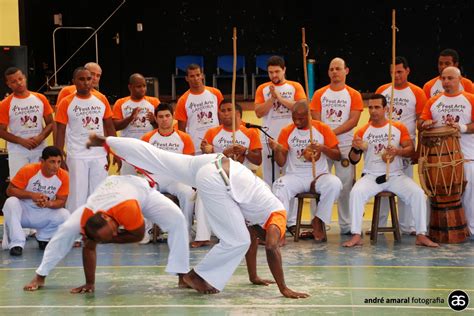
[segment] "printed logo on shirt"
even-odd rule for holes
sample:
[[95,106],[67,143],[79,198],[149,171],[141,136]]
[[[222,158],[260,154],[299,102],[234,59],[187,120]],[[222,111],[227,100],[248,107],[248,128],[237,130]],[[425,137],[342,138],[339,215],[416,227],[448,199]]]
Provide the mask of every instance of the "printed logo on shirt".
[[99,117],[95,116],[97,117],[86,116],[86,117],[82,119],[82,121],[83,127],[87,129],[88,130],[98,130],[99,128],[99,124],[100,120]]
[[[219,147],[223,148],[227,148],[227,147],[232,145],[233,144],[232,139],[227,139],[224,137],[220,137],[216,142],[219,146]],[[240,140],[236,139],[235,142],[235,143],[239,145],[246,146],[246,142],[244,140]]]
[[151,141],[150,144],[160,149],[171,152],[180,153],[181,153],[180,147],[181,148],[180,144],[171,142],[161,142],[154,140],[155,141]]
[[32,116],[26,115],[21,117],[20,118],[20,123],[22,127],[29,128],[36,128],[38,125],[37,115]]
[[39,113],[41,109],[39,105],[32,105],[22,106],[14,105],[11,109],[13,115],[16,116],[23,116],[21,115],[29,116],[32,114]]
[[50,197],[54,196],[58,190],[58,189],[56,186],[52,185],[42,185],[41,181],[40,180],[36,180],[32,185],[33,185],[32,191],[35,192],[41,193]]
[[[149,109],[141,107],[140,106],[140,111],[139,109],[138,114],[129,125],[130,126],[138,128],[145,127],[147,126],[147,118],[148,113],[150,113]],[[133,107],[129,105],[128,105],[124,107],[125,116],[130,116],[136,107]]]
[[214,121],[213,114],[210,110],[209,112],[200,111],[197,115],[197,119],[198,123],[202,125],[213,124]]
[[461,116],[457,115],[456,116],[449,114],[445,115],[442,115],[441,122],[441,124],[446,125],[449,121],[449,123],[452,122],[458,123],[460,119],[460,117]]
[[[409,99],[401,97],[394,97],[393,104],[392,119],[395,120],[400,121],[403,113],[410,101]],[[386,99],[388,104],[390,103],[391,95],[388,93],[384,95]],[[386,106],[386,112],[388,116],[390,106]]]
[[326,121],[329,122],[333,123],[335,122],[339,123],[342,122],[342,114],[343,114],[342,110],[337,110],[330,108],[332,109],[326,109]]
[[435,105],[435,107],[437,112],[440,113],[464,113],[464,111],[466,108],[466,106],[462,104],[446,104],[442,102],[440,102]]

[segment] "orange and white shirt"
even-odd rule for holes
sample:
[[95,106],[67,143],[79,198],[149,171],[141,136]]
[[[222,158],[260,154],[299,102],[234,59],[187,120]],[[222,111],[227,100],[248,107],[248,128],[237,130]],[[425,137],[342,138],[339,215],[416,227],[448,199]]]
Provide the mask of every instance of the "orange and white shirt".
[[[57,174],[47,178],[41,171],[41,163],[37,163],[27,164],[21,168],[11,181],[12,184],[16,187],[30,192],[41,193],[47,196],[51,200],[55,200],[57,196],[68,196],[69,192],[69,176],[67,171],[61,168],[58,170]],[[26,202],[31,206],[35,208],[39,208],[31,199],[27,199]]]
[[[388,146],[389,123],[388,122],[382,127],[373,127],[370,122],[366,124],[356,131],[355,135],[359,137],[368,144],[368,148],[364,155],[364,166],[363,173],[379,176],[385,174],[386,174],[386,163],[382,160],[382,156]],[[409,132],[405,125],[400,122],[392,122],[392,132],[390,145],[396,148],[401,148],[401,143],[408,140],[411,140]],[[395,175],[403,175],[403,161],[401,156],[395,156],[393,162],[390,163],[390,174]]]
[[[232,131],[225,129],[223,125],[218,126],[208,130],[205,135],[204,138],[208,143],[212,145],[215,153],[221,153],[228,147],[232,145]],[[243,126],[239,126],[235,134],[235,139],[236,143],[245,147],[249,150],[262,149],[262,145],[258,134],[255,130],[247,128]]]
[[[437,121],[435,126],[442,126],[446,125],[446,122],[452,120],[457,123],[468,124],[472,123],[474,120],[474,95],[466,92],[462,92],[452,95],[447,94],[445,92],[429,99],[424,108],[421,118],[423,120],[432,120]],[[465,159],[474,159],[474,134],[465,134],[461,134],[460,144]]]
[[[312,165],[311,161],[306,161],[303,155],[305,149],[310,143],[310,132],[308,128],[304,129],[300,129],[296,128],[295,124],[291,123],[291,124],[283,128],[278,138],[278,142],[288,151],[286,166],[286,174],[299,174],[309,176],[311,176]],[[323,144],[331,148],[335,147],[338,143],[337,137],[329,126],[319,121],[312,120],[313,140],[316,143]],[[321,153],[321,157],[316,162],[316,171],[318,175],[328,172],[327,156]]]
[[[57,97],[56,102],[56,106],[58,106],[62,100],[63,99],[68,96],[72,94],[75,94],[77,90],[75,85],[68,85],[70,86],[65,86],[65,87],[61,89]],[[99,93],[102,94],[99,91],[93,88],[92,87],[91,92]]]
[[[444,88],[442,86],[442,82],[439,76],[427,81],[423,87],[423,89],[425,94],[428,99],[444,92]],[[459,91],[465,91],[469,93],[474,93],[474,87],[472,81],[466,78],[462,77],[459,86]]]
[[195,151],[195,148],[191,138],[188,134],[178,130],[174,130],[171,134],[167,135],[163,135],[159,133],[157,129],[147,133],[141,137],[141,141],[142,140],[156,147],[166,151],[182,154],[190,155],[194,155]]
[[[262,84],[257,88],[254,101],[256,105],[264,103],[271,98],[270,86],[274,85],[275,87],[275,91],[279,93],[284,99],[295,101],[306,99],[306,95],[302,86],[297,82],[286,80],[283,84],[275,85],[272,82],[269,82]],[[275,100],[272,107],[268,113],[262,117],[262,125],[268,129],[267,133],[274,138],[277,138],[282,128],[292,123],[292,117],[291,110],[286,107],[277,100]],[[267,138],[262,134],[262,142],[267,143]]]
[[148,113],[154,114],[154,111],[160,103],[158,98],[146,96],[138,101],[132,100],[130,96],[117,100],[113,108],[113,119],[122,120],[130,116],[133,110],[138,107],[140,109],[136,118],[124,129],[120,132],[122,137],[130,137],[139,139],[146,133],[154,129],[150,122],[146,117]]
[[[39,135],[43,130],[43,118],[45,118],[53,112],[52,108],[45,96],[41,94],[30,91],[28,96],[24,98],[19,97],[12,94],[3,100],[0,104],[0,124],[7,126],[11,134],[24,138],[30,138]],[[27,153],[31,151],[20,145],[15,143],[7,142],[8,151],[14,153]],[[32,151],[42,151],[46,144],[46,140]]]
[[123,226],[124,229],[129,231],[139,228],[144,222],[144,220],[141,208],[146,203],[148,196],[153,190],[145,179],[135,176],[128,175],[126,176],[110,176],[105,179],[94,192],[93,194],[88,197],[81,220],[81,227],[83,228],[88,219],[94,214],[99,211],[105,212],[118,222],[119,226]]
[[[408,129],[410,133],[410,137],[415,141],[416,135],[416,127],[417,115],[421,115],[424,106],[427,100],[425,94],[421,88],[411,83],[407,83],[407,85],[400,89],[394,88],[394,96],[392,116],[392,120],[402,122]],[[375,93],[384,95],[387,101],[387,104],[390,104],[391,94],[391,84],[389,83],[378,88]],[[389,107],[387,106],[387,111],[389,111]],[[388,117],[388,112],[386,116]]]
[[[310,104],[311,110],[321,114],[321,121],[330,126],[333,130],[343,124],[349,119],[351,111],[363,111],[363,101],[360,93],[347,85],[343,88],[339,90],[332,90],[329,85],[317,90],[314,94]],[[340,148],[352,146],[353,130],[337,135],[339,142]]]
[[[176,106],[174,118],[179,121],[186,121],[186,132],[191,135],[194,144],[200,144],[207,130],[212,127],[219,125],[218,114],[218,108],[223,99],[222,93],[217,89],[206,86],[204,91],[200,94],[192,94],[189,90],[180,97]],[[200,148],[196,151],[200,152]]]
[[66,142],[68,154],[75,158],[99,158],[107,156],[104,148],[100,147],[94,147],[87,149],[85,145],[88,139],[90,133],[94,132],[98,135],[104,136],[104,127],[103,120],[112,117],[112,112],[107,99],[101,94],[93,91],[90,96],[86,98],[81,97],[74,94],[70,95],[61,101],[57,109],[55,120],[59,123],[66,125]]

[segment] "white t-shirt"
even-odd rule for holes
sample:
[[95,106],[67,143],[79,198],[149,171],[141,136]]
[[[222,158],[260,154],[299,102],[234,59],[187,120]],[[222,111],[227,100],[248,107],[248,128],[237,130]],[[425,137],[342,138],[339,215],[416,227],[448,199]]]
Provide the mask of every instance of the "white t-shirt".
[[125,128],[121,132],[121,136],[126,137],[140,138],[146,133],[153,130],[154,128],[146,117],[150,113],[154,114],[154,110],[161,102],[156,98],[146,96],[140,100],[136,101],[132,100],[130,96],[123,98],[119,99],[115,104],[113,110],[113,118],[115,119],[122,120],[130,116],[134,109],[138,107],[140,109],[136,118]]

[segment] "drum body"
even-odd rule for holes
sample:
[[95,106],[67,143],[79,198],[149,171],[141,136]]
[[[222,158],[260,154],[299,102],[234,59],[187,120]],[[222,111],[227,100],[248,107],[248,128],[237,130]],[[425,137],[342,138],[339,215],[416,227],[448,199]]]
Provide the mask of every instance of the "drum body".
[[434,241],[444,243],[458,243],[466,241],[469,235],[464,210],[461,203],[461,198],[465,185],[463,163],[463,157],[459,142],[460,134],[456,129],[449,127],[439,127],[422,132],[419,165],[420,184],[430,199],[431,203],[431,210],[429,234]]
[[2,209],[7,197],[6,194],[6,190],[8,186],[9,182],[9,171],[8,158],[8,154],[6,150],[0,150],[0,215],[3,215]]

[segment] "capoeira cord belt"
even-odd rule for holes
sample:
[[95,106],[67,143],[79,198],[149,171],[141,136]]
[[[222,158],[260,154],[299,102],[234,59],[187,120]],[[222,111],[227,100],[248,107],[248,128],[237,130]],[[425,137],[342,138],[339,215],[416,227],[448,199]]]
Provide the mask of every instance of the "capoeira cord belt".
[[217,158],[214,161],[214,163],[220,175],[224,182],[227,187],[230,187],[230,181],[225,171],[222,167],[222,160],[225,156],[222,154],[218,154]]
[[107,142],[106,144],[105,142],[103,146],[108,154],[111,154],[115,157],[124,162],[126,162],[135,168],[138,172],[143,174],[148,180],[150,187],[154,188],[154,187],[158,185],[158,184],[151,176],[149,172],[132,164],[128,162],[123,158],[118,155],[112,151],[112,149],[108,146]]

